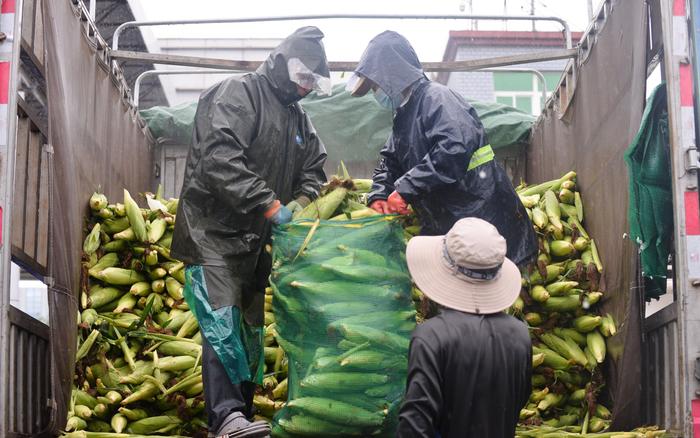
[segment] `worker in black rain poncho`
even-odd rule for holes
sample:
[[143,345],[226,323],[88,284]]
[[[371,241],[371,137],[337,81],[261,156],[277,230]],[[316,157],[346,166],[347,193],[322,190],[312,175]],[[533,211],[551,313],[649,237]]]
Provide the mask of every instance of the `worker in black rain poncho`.
[[330,77],[320,29],[305,26],[287,37],[254,73],[228,79],[203,92],[196,112],[192,146],[189,152],[179,204],[171,254],[187,264],[185,298],[198,320],[203,337],[202,372],[210,436],[265,437],[271,432],[266,422],[249,422],[255,385],[262,375],[264,294],[271,268],[271,257],[264,247],[270,242],[271,227],[289,222],[294,211],[302,208],[317,196],[321,185],[326,179],[323,169],[326,157],[325,149],[298,101],[313,90],[330,95]]
[[507,242],[508,250],[507,257],[521,267],[536,258],[537,240],[530,220],[505,172],[494,159],[494,153],[487,140],[483,126],[474,109],[459,95],[447,87],[427,79],[415,52],[408,41],[397,32],[385,31],[371,40],[347,85],[347,89],[354,96],[361,96],[372,90],[378,103],[394,112],[392,133],[380,154],[380,162],[373,175],[373,186],[369,198],[370,207],[381,213],[406,213],[408,204],[416,210],[422,226],[421,234],[429,235],[445,234],[459,218],[476,217],[492,223]]

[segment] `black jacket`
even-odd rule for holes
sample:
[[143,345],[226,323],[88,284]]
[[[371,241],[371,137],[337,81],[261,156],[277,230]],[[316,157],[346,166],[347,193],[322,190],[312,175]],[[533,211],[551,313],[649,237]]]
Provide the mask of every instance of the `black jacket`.
[[287,71],[287,61],[295,56],[317,74],[328,77],[328,68],[322,42],[323,33],[315,27],[306,27],[298,30],[282,42],[256,72],[241,77],[228,79],[203,92],[198,103],[191,147],[188,155],[171,252],[172,256],[190,264],[226,266],[235,270],[245,264],[255,263],[262,244],[269,234],[270,226],[262,214],[276,198],[285,203],[301,195],[315,197],[326,178],[322,168],[327,154],[308,117],[297,102],[300,98]]
[[474,109],[459,95],[443,85],[429,81],[422,72],[421,64],[407,40],[395,32],[384,32],[373,39],[363,55],[356,71],[369,78],[392,97],[410,87],[411,97],[395,112],[392,134],[382,150],[380,162],[374,173],[372,190],[368,200],[385,199],[395,190],[417,210],[423,229],[422,234],[434,235],[445,234],[457,220],[467,217],[477,217],[492,223],[508,243],[507,257],[520,266],[532,261],[537,255],[537,240],[531,223],[506,173],[494,159],[467,171],[473,155],[480,148],[488,144],[484,128]]
[[435,438],[438,432],[442,438],[513,438],[521,409],[526,403],[531,393],[532,349],[528,330],[522,322],[504,313],[488,315],[474,315],[451,310],[442,310],[440,314],[419,326],[414,332],[410,346],[406,397],[400,412],[398,438]]

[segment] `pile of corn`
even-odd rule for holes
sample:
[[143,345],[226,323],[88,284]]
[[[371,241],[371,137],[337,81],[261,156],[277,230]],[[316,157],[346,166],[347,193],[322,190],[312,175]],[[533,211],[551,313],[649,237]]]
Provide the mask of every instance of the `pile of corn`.
[[536,264],[523,274],[523,290],[510,312],[520,317],[529,325],[533,344],[533,389],[529,402],[520,412],[521,427],[516,436],[532,437],[547,433],[562,433],[545,436],[553,437],[602,432],[610,426],[611,411],[597,400],[603,384],[600,367],[606,356],[606,338],[616,334],[616,325],[611,315],[600,315],[599,305],[603,295],[600,282],[603,268],[595,243],[583,227],[584,211],[581,196],[576,190],[575,173],[570,171],[560,179],[529,187],[518,187],[516,190],[534,224],[539,240],[539,252]]
[[87,226],[88,234],[84,242],[82,289],[78,319],[78,347],[76,358],[73,393],[66,429],[71,437],[113,437],[143,435],[206,435],[201,368],[201,338],[196,319],[183,299],[184,265],[168,256],[177,205],[177,199],[167,200],[148,194],[149,209],[141,209],[125,189],[123,203],[109,204],[104,194],[95,193],[90,200],[91,213]]
[[288,383],[288,360],[284,351],[278,344],[274,335],[276,326],[273,308],[273,296],[272,289],[268,287],[265,292],[265,328],[264,347],[265,373],[262,385],[257,388],[253,401],[257,411],[257,420],[264,419],[271,422],[273,417],[283,406],[287,399]]

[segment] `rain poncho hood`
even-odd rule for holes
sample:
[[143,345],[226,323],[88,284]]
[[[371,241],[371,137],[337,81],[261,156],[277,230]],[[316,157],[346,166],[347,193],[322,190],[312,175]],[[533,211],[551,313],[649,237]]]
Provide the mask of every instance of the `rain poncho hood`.
[[[301,195],[315,199],[321,184],[326,180],[323,167],[326,157],[325,150],[308,117],[297,102],[300,98],[287,70],[287,60],[296,57],[317,74],[328,74],[328,68],[321,39],[323,35],[316,27],[303,27],[285,39],[256,72],[224,80],[203,92],[198,103],[192,135],[192,145],[188,155],[172,246],[172,255],[189,264],[229,267],[236,276],[248,276],[249,265],[255,265],[261,246],[269,239],[270,223],[262,217],[264,212],[277,198],[284,204]],[[219,300],[221,305],[234,304],[231,298]]]
[[361,58],[354,73],[364,76],[369,79],[382,89],[395,103],[403,101],[402,92],[421,78],[425,77],[422,67],[414,50],[406,38],[393,31],[385,31],[376,36],[370,41]]
[[325,52],[322,41],[324,35],[317,27],[309,26],[300,28],[287,38],[270,54],[265,62],[257,69],[257,73],[266,78],[270,83],[274,92],[281,102],[288,104],[299,101],[301,98],[297,92],[296,84],[290,80],[290,73],[288,69],[289,61],[295,58],[300,60],[309,70],[319,76],[329,79],[330,75]]
[[395,111],[391,136],[380,153],[381,160],[373,175],[373,188],[368,200],[386,199],[395,190],[414,207],[420,217],[423,235],[444,235],[460,218],[477,217],[493,224],[508,243],[507,258],[521,266],[533,260],[537,252],[537,241],[532,224],[505,171],[495,160],[483,126],[475,110],[460,96],[449,88],[425,78],[415,53],[406,39],[393,32],[384,32],[372,40],[356,70],[381,86],[398,93],[411,86],[410,98]]

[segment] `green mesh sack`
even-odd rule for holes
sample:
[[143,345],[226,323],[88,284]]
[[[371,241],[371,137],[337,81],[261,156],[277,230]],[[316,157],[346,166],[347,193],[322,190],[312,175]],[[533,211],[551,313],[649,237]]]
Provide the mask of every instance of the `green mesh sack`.
[[665,84],[661,83],[652,93],[647,102],[640,128],[633,141],[625,153],[624,159],[628,167],[630,176],[628,217],[630,222],[630,237],[638,244],[646,299],[657,299],[667,291],[667,272],[673,232],[673,218],[672,187],[666,94]]
[[348,221],[298,221],[278,228],[273,235],[273,269],[270,279],[273,292],[273,308],[276,320],[276,338],[289,357],[289,384],[288,403],[274,418],[273,437],[316,436],[320,437],[365,436],[394,437],[405,386],[408,348],[411,334],[415,326],[415,312],[411,299],[411,282],[405,262],[405,245],[402,229],[395,216],[375,216],[370,218]]

